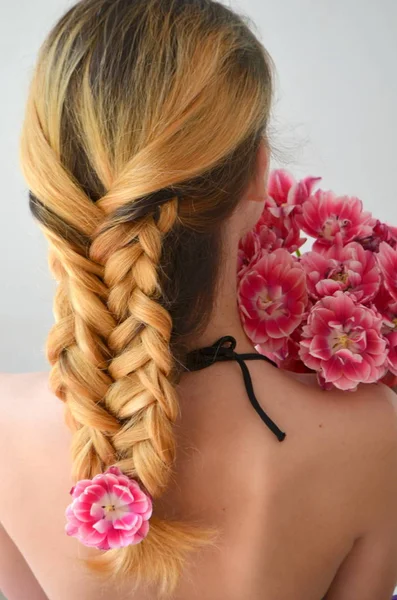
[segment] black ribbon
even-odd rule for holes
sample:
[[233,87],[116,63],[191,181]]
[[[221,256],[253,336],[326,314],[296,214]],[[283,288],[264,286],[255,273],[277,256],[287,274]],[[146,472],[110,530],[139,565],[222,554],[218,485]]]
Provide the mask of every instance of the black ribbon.
[[245,361],[248,360],[264,360],[276,367],[276,363],[261,354],[247,353],[249,354],[240,354],[235,352],[236,344],[236,340],[231,336],[224,336],[212,345],[212,346],[192,351],[187,355],[186,364],[189,371],[196,371],[206,368],[217,362],[223,362],[235,360],[240,366],[243,376],[244,382],[250,402],[263,421],[274,434],[280,442],[285,439],[286,433],[281,430],[267,414],[263,409],[256,398],[250,373]]

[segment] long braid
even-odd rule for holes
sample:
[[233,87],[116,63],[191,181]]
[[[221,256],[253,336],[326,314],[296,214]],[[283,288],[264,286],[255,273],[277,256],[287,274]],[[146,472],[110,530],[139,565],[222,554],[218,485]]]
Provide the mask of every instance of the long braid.
[[[154,498],[160,497],[169,482],[175,457],[174,423],[180,411],[174,386],[177,374],[175,357],[183,362],[186,341],[193,338],[209,320],[220,266],[223,225],[238,205],[255,169],[257,147],[268,122],[272,86],[270,57],[241,18],[218,1],[205,0],[81,0],[60,19],[41,48],[27,104],[21,142],[21,166],[30,190],[30,206],[50,245],[49,265],[58,285],[54,303],[55,322],[47,340],[47,356],[51,365],[50,388],[64,402],[67,424],[72,428],[72,473],[74,480],[90,478],[112,464],[139,481]],[[185,564],[186,553],[214,542],[216,523],[204,524],[201,515],[187,521],[169,521],[154,502],[149,531],[141,543],[105,552],[85,561],[99,574],[128,578],[129,589],[151,583],[163,593],[172,595]]]
[[[178,413],[178,403],[175,390],[170,379],[173,371],[173,362],[170,350],[172,323],[170,315],[159,302],[161,298],[158,275],[163,238],[173,227],[177,218],[177,200],[171,200],[160,208],[157,221],[151,216],[144,217],[141,221],[126,224],[110,214],[93,241],[90,250],[91,259],[104,266],[104,280],[109,290],[108,306],[118,324],[110,334],[108,342],[113,358],[107,369],[115,383],[108,390],[105,401],[108,407],[112,407],[127,423],[113,437],[113,445],[125,460],[118,464],[132,475],[137,475],[152,495],[157,495],[166,484],[175,453],[175,445],[172,427]],[[105,212],[107,206],[112,205],[112,199],[109,195],[97,203]]]
[[[172,229],[178,217],[178,201],[174,199],[161,206],[157,220],[152,215],[133,223],[121,222],[116,212],[106,216],[107,203],[112,199],[111,191],[96,204],[104,213],[103,221],[92,234],[92,242],[87,246],[86,234],[63,222],[64,239],[43,223],[53,226],[59,220],[31,194],[31,205],[36,214],[41,210],[42,229],[50,245],[49,263],[52,272],[59,283],[54,302],[55,325],[51,329],[47,342],[47,356],[51,364],[50,385],[53,392],[65,402],[67,421],[74,431],[72,445],[73,476],[75,480],[92,477],[110,465],[116,465],[132,477],[138,477],[153,496],[159,496],[166,486],[176,452],[172,425],[178,415],[179,407],[172,381],[173,363],[169,345],[172,329],[172,318],[159,302],[161,298],[158,276],[163,237]],[[106,553],[85,561],[100,574],[116,577],[121,572],[135,576],[130,588],[138,587],[142,581],[157,582],[161,594],[170,593],[176,586],[186,553],[209,542],[214,536],[213,529],[180,522],[166,522],[154,515],[148,537],[143,544]]]
[[[178,201],[175,197],[158,208],[157,218],[151,214],[141,219],[130,221],[130,215],[136,213],[137,201],[132,201],[119,190],[113,190],[97,202],[98,206],[109,215],[98,229],[90,246],[90,257],[97,264],[102,264],[104,268],[103,278],[109,290],[108,307],[118,323],[107,340],[113,357],[107,369],[114,382],[109,388],[104,401],[107,407],[123,421],[123,426],[112,438],[112,444],[117,453],[119,467],[127,474],[140,480],[153,497],[160,496],[168,483],[175,457],[175,438],[173,426],[179,412],[179,404],[173,383],[174,363],[170,348],[173,320],[161,303],[162,293],[159,281],[159,269],[164,237],[173,229],[178,219]],[[113,575],[133,573],[135,589],[144,581],[155,582],[163,595],[171,594],[176,586],[187,554],[196,548],[215,542],[216,533],[213,528],[191,523],[161,520],[157,515],[155,506],[148,537],[142,544],[124,549],[122,562],[106,554],[88,563],[100,572],[104,568]],[[118,207],[123,216],[119,217]]]

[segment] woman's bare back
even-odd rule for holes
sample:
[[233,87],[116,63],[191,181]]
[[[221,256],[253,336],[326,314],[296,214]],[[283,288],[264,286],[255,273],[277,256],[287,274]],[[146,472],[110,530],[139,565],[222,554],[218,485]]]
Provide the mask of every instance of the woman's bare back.
[[[286,440],[280,444],[259,418],[249,402],[237,364],[216,364],[206,371],[186,374],[180,385],[181,417],[176,426],[178,448],[174,479],[165,495],[155,503],[159,516],[198,520],[205,525],[215,525],[222,532],[216,546],[196,553],[186,567],[174,600],[282,600],[293,597],[297,600],[320,600],[328,591],[327,600],[388,600],[397,578],[397,514],[394,507],[397,488],[397,423],[393,393],[382,386],[367,386],[354,394],[335,392],[324,393],[262,363],[249,363],[258,399],[273,420],[288,434]],[[48,389],[46,373],[0,376],[3,423],[0,434],[2,469],[0,497],[0,519],[4,528],[1,545],[9,547],[3,558],[3,572],[9,557],[15,575],[1,576],[9,588],[9,600],[17,596],[25,578],[32,591],[35,584],[26,565],[18,567],[16,546],[50,600],[109,597],[115,600],[133,598],[128,585],[108,589],[94,576],[89,575],[76,558],[92,552],[64,534],[64,509],[70,501],[71,465],[69,456],[70,434],[63,421],[63,405]],[[153,590],[133,594],[134,600],[155,600]],[[37,586],[37,594],[28,596],[38,600],[45,597]]]

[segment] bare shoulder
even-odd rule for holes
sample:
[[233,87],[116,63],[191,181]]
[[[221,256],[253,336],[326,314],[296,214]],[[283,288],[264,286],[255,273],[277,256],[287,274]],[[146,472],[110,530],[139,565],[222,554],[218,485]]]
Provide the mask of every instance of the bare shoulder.
[[337,434],[341,436],[342,448],[349,443],[360,450],[361,463],[366,455],[376,460],[385,459],[397,451],[397,396],[392,390],[382,383],[371,385],[361,385],[356,392],[344,392],[337,390],[325,392],[316,389],[316,396],[322,395],[322,402],[328,405],[330,416],[335,427]]
[[[51,493],[47,481],[54,481],[59,473],[69,474],[70,470],[68,451],[71,436],[63,420],[64,411],[62,402],[50,391],[48,384],[48,372],[37,372],[33,373],[13,374],[0,373],[0,408],[2,417],[0,423],[0,521],[7,527],[7,523],[12,529],[13,511],[21,499],[17,493],[18,489],[21,494],[34,482],[37,482],[32,494],[32,506],[41,485],[46,485],[47,493]],[[67,478],[65,485],[69,485],[71,479]],[[7,490],[13,490],[13,494],[5,493]]]
[[[298,419],[305,420],[305,426],[301,428],[306,432],[306,436],[302,436],[301,443],[314,453],[313,443],[317,443],[318,457],[320,462],[327,455],[328,464],[340,465],[341,474],[349,472],[354,479],[355,473],[358,480],[366,473],[368,477],[371,472],[375,477],[370,485],[373,489],[375,480],[379,481],[382,476],[390,478],[390,484],[397,483],[397,472],[390,469],[397,468],[397,395],[384,384],[362,385],[354,392],[344,392],[339,390],[323,391],[309,378],[302,381],[293,380],[289,385],[294,389],[297,405],[294,415],[299,411]],[[314,440],[310,434],[309,429],[314,433]]]
[[[307,411],[313,414],[307,418],[306,434],[300,440],[304,466],[310,465],[310,456],[314,457],[314,470],[316,481],[312,483],[317,504],[326,510],[336,506],[340,515],[344,512],[348,519],[347,525],[353,542],[378,528],[385,532],[384,547],[397,536],[397,513],[394,500],[397,493],[397,397],[394,391],[382,384],[360,385],[356,392],[322,391],[316,386],[307,385],[295,381],[298,396]],[[308,478],[301,477],[302,486]],[[310,437],[310,428],[314,436]]]
[[335,389],[326,391],[320,389],[314,375],[299,375],[282,373],[288,391],[298,400],[298,410],[310,410],[315,421],[324,416],[325,423],[319,423],[319,427],[329,427],[332,423],[333,429],[337,436],[343,434],[347,444],[349,439],[355,442],[359,439],[363,444],[374,443],[378,445],[395,443],[397,431],[397,394],[388,387],[380,383],[369,385],[360,385],[355,392],[346,392]]
[[[354,459],[352,477],[358,489],[361,485],[364,492],[360,500],[366,519],[364,531],[378,524],[382,527],[382,523],[395,538],[397,534],[397,512],[395,508],[395,499],[397,492],[397,397],[394,391],[382,384],[363,385],[354,393],[348,394],[346,410],[342,403],[342,408],[346,413],[341,425],[348,428],[346,433],[350,438],[351,454]],[[335,396],[335,402],[343,402],[345,394],[339,391]]]
[[[10,419],[18,418],[21,419],[28,418],[33,415],[39,417],[37,411],[40,405],[42,406],[44,402],[48,403],[54,401],[54,397],[51,393],[48,386],[48,372],[30,372],[28,373],[0,373],[0,397],[1,409],[3,417]],[[26,400],[31,397],[30,403]],[[21,414],[22,407],[24,409]]]
[[[0,373],[0,408],[2,416],[0,428],[0,445],[3,450],[2,456],[7,456],[11,461],[29,449],[29,454],[34,462],[34,454],[49,447],[56,441],[61,441],[67,437],[67,431],[63,421],[63,406],[61,401],[53,395],[48,386],[48,372],[33,372],[20,374]],[[15,454],[10,455],[11,448]]]

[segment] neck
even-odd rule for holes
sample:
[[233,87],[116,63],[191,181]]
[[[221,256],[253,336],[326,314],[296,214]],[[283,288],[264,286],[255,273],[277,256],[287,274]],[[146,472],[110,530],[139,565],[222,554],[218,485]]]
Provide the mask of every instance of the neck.
[[198,335],[193,337],[189,345],[191,350],[210,346],[223,336],[230,335],[234,337],[237,343],[236,350],[238,353],[251,352],[255,352],[254,346],[245,334],[240,318],[237,300],[237,278],[236,274],[237,256],[237,244],[236,250],[233,256],[228,255],[227,260],[224,261],[225,267],[222,272],[218,283],[214,301],[214,305],[210,320],[204,331]]

